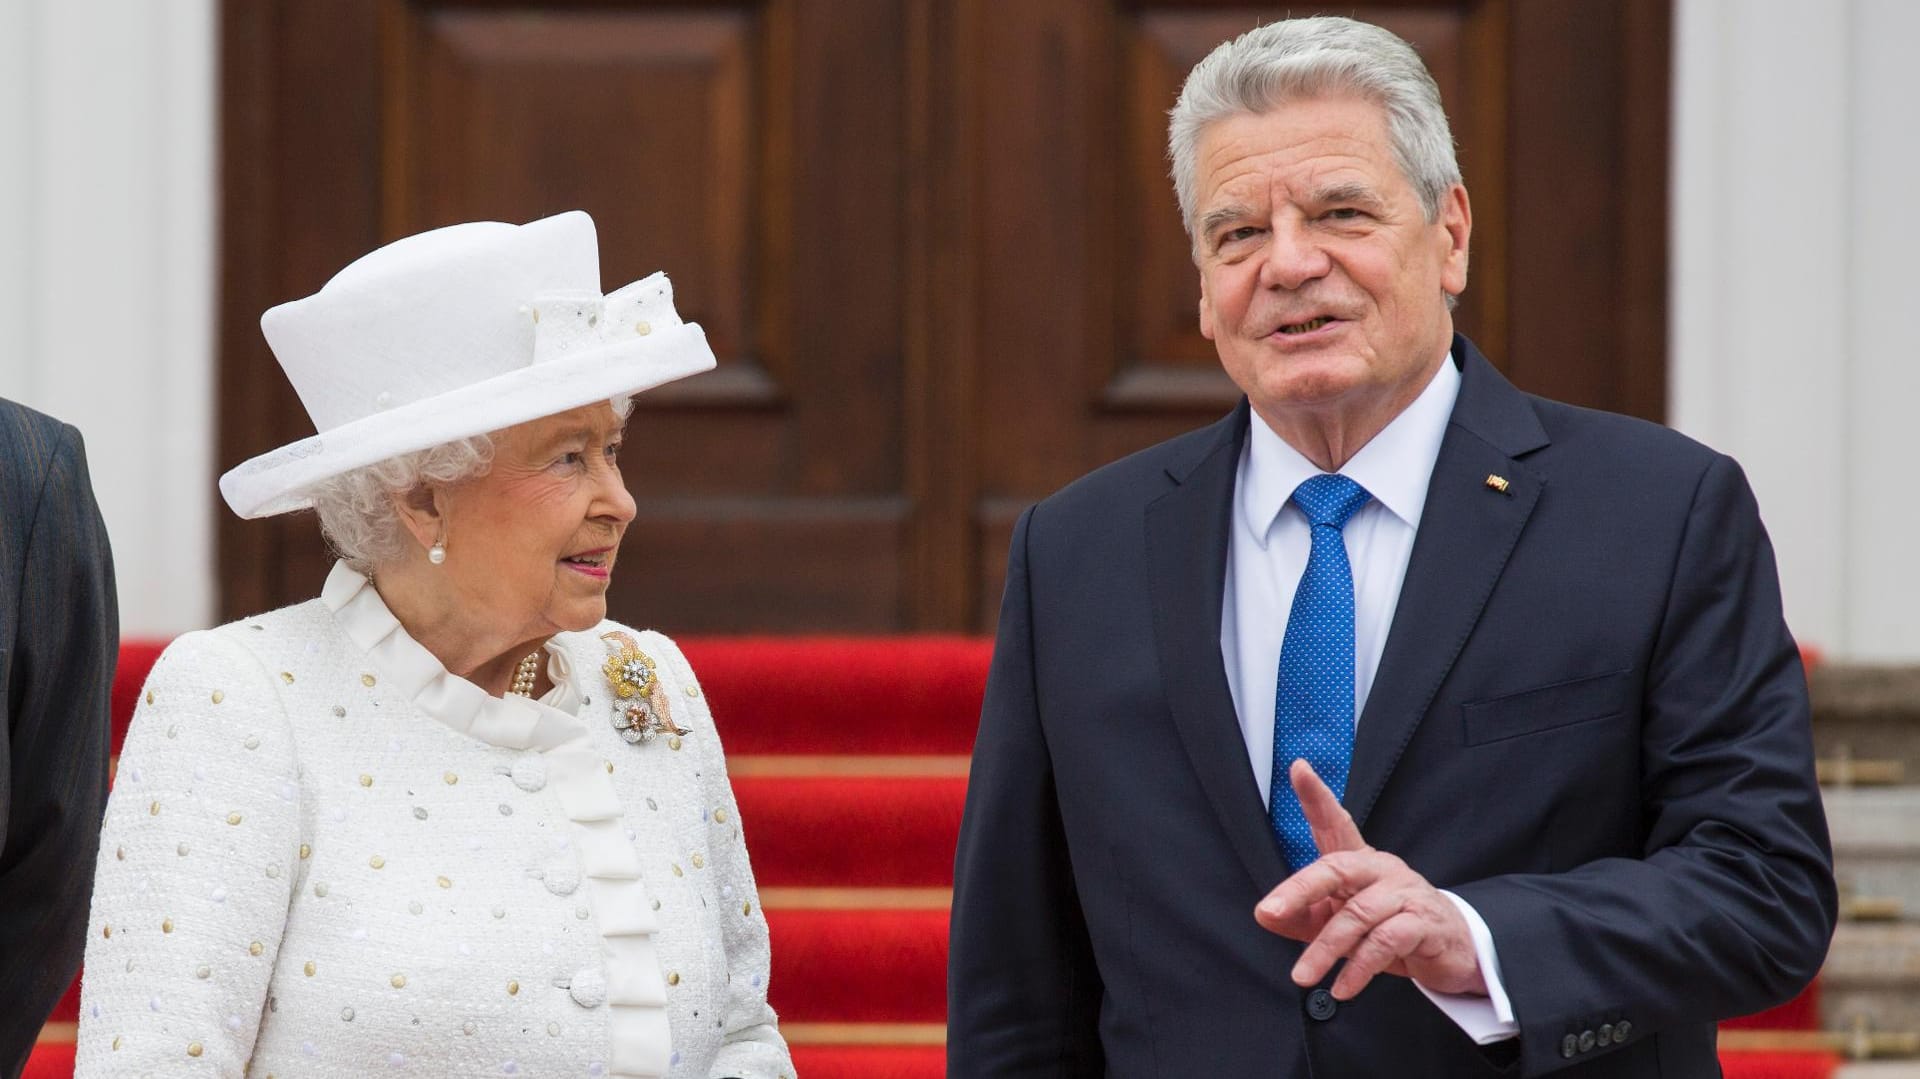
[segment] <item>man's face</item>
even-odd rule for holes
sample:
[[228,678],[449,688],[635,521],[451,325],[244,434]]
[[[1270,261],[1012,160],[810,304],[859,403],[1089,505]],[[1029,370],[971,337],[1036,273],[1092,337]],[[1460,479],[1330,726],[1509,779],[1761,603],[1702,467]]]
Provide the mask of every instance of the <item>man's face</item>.
[[1197,155],[1196,258],[1201,274],[1200,326],[1215,344],[1227,373],[1274,428],[1314,418],[1392,416],[1418,396],[1449,347],[1453,327],[1445,296],[1465,289],[1470,216],[1465,189],[1457,184],[1446,194],[1438,221],[1427,223],[1416,192],[1393,158],[1383,110],[1362,98],[1334,97],[1294,101],[1263,114],[1240,114],[1206,128]]

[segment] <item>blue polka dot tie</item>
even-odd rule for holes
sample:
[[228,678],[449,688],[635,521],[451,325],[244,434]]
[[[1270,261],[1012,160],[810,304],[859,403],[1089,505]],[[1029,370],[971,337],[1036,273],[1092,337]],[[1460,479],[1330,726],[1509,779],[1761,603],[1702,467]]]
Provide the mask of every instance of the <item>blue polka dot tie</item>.
[[1275,705],[1275,730],[1269,806],[1271,820],[1291,869],[1297,871],[1319,857],[1310,829],[1287,775],[1294,759],[1305,758],[1338,798],[1344,795],[1352,755],[1355,678],[1355,640],[1353,580],[1342,531],[1348,520],[1372,498],[1368,492],[1354,481],[1338,474],[1310,477],[1295,490],[1291,500],[1301,508],[1311,525],[1311,551],[1290,610],[1280,655]]

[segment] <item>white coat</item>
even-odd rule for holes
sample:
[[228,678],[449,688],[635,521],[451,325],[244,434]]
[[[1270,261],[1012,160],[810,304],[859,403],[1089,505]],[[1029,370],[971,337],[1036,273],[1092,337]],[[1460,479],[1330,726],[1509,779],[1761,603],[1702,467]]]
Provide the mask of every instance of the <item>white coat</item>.
[[[546,645],[555,690],[540,702],[491,696],[448,672],[401,628],[363,576],[338,565],[319,599],[175,640],[155,665],[133,719],[105,819],[86,951],[77,1076],[575,1076],[790,1077],[794,1070],[766,999],[769,942],[718,737],[694,674],[669,638],[605,623],[592,632],[559,634]],[[688,732],[631,743],[616,726],[633,700],[620,700],[606,661],[632,644],[650,661],[671,722]]]

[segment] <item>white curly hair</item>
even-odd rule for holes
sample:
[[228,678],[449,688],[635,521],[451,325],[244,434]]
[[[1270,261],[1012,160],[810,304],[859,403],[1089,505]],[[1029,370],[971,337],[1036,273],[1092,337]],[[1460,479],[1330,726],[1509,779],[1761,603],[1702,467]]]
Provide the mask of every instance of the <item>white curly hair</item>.
[[[394,500],[427,488],[452,486],[484,476],[490,469],[495,450],[493,433],[473,436],[397,456],[337,475],[307,489],[323,535],[338,557],[359,573],[371,576],[377,566],[403,558],[410,538],[402,522]],[[631,394],[608,401],[618,417],[624,421],[633,409]]]

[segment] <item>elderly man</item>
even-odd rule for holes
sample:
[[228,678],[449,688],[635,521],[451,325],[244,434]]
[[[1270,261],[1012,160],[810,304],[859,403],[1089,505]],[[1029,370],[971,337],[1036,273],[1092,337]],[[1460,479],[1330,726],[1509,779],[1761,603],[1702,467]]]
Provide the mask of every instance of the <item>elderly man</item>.
[[0,398],[0,905],[0,1077],[19,1075],[44,1020],[79,965],[107,780],[110,692],[118,645],[117,607],[110,550],[90,484],[81,436],[72,426]]
[[1717,1076],[1714,1021],[1790,998],[1818,971],[1836,916],[1830,850],[1813,773],[1803,673],[1782,619],[1775,568],[1751,493],[1734,462],[1659,427],[1521,394],[1452,325],[1450,306],[1466,286],[1471,215],[1435,84],[1409,45],[1381,29],[1341,18],[1269,24],[1218,48],[1191,72],[1171,119],[1173,175],[1201,278],[1200,325],[1247,401],[1222,421],[1097,471],[1031,508],[1018,524],[956,866],[950,977],[949,1073],[956,1078],[1027,1076]]

